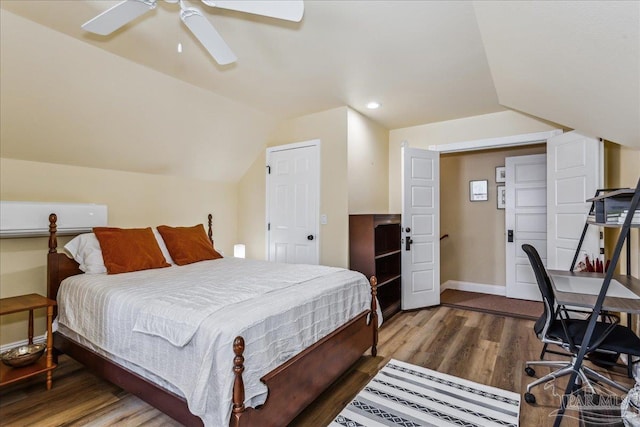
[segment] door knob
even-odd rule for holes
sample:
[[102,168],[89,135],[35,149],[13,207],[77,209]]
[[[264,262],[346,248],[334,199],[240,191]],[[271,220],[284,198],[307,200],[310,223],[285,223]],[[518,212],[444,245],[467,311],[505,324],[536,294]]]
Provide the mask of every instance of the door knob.
[[307,239],[310,241],[314,240],[314,236],[311,234],[307,236]]

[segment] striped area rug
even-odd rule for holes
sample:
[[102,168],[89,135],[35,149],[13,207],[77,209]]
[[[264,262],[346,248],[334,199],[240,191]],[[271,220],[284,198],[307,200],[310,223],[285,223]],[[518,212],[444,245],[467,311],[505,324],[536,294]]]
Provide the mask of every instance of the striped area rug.
[[392,359],[367,385],[345,409],[335,418],[329,427],[386,426],[475,426],[479,427],[500,426],[518,426],[520,401],[520,394],[480,384]]

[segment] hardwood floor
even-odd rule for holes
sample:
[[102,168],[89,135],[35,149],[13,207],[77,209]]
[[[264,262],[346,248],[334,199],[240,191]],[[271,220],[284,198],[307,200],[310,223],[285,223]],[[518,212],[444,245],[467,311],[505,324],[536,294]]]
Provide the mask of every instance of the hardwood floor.
[[[325,427],[389,359],[393,358],[481,383],[521,393],[532,379],[524,374],[524,361],[537,359],[542,345],[534,335],[532,321],[444,307],[396,314],[381,330],[377,357],[363,356],[356,365],[299,416],[292,426]],[[43,378],[38,377],[0,389],[0,426],[180,426],[177,422],[141,400],[94,376],[72,359],[62,355],[59,366],[54,372],[52,390],[46,391]],[[537,405],[521,404],[520,425],[524,427],[552,425],[559,400],[553,389],[540,386],[533,390],[537,400]],[[568,411],[562,426],[578,426],[576,411]],[[632,384],[623,372],[610,373],[616,381]],[[557,380],[557,393],[563,393],[566,380]],[[537,368],[538,375],[548,373],[549,369]]]

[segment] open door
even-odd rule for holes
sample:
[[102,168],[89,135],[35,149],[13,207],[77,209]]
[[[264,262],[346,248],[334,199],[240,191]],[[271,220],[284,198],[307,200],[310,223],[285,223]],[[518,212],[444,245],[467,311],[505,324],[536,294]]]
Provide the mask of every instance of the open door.
[[[604,176],[603,159],[603,144],[600,140],[582,135],[574,131],[549,138],[547,142],[547,260],[547,267],[551,269],[566,270],[570,268],[591,204],[585,200],[593,197],[597,189],[603,187]],[[589,226],[581,250],[581,259],[587,254],[591,260],[600,254],[599,228]]]
[[407,310],[440,304],[440,244],[439,239],[440,227],[439,152],[403,147],[402,154],[402,277],[401,308]]

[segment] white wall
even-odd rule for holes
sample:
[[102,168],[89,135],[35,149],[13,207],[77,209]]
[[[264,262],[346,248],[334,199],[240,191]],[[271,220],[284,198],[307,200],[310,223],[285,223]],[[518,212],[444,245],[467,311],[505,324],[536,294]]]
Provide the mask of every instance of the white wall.
[[[316,139],[321,140],[321,192],[320,213],[327,215],[328,223],[320,226],[320,264],[348,267],[348,214],[353,213],[386,213],[388,205],[388,130],[346,106],[285,121],[278,128],[267,145],[268,147]],[[255,160],[239,184],[239,241],[245,243],[248,258],[266,259],[265,246],[265,185],[266,187],[264,150]]]
[[[190,226],[206,222],[208,213],[214,214],[214,237],[216,248],[231,256],[233,245],[237,239],[237,184],[215,182],[179,177],[135,173],[10,159],[0,159],[0,200],[10,200],[90,203],[106,204],[108,208],[108,224],[117,227],[144,227],[161,225]],[[46,283],[46,264],[49,238],[29,238],[0,239],[0,298],[32,293],[47,294]],[[0,345],[25,339],[26,317],[21,314],[0,317]],[[44,323],[39,316],[35,334],[44,333]],[[69,238],[61,237],[58,242],[60,250]]]
[[[320,167],[321,180],[320,187],[320,213],[328,215],[328,224],[320,226],[320,264],[342,267],[348,266],[348,204],[347,173],[347,107],[338,108],[297,118],[282,122],[274,133],[266,147],[281,145],[317,139],[321,140]],[[266,183],[265,156],[264,151],[254,161],[252,165],[239,183],[239,230],[238,239],[246,245],[247,258],[266,259],[265,202]]]
[[0,32],[0,121],[0,157],[88,167],[236,182],[244,173],[260,150],[277,123],[275,119],[250,107],[130,61],[84,42],[30,21],[2,9]]
[[351,109],[348,109],[348,180],[349,214],[388,213],[388,152],[389,130]]

